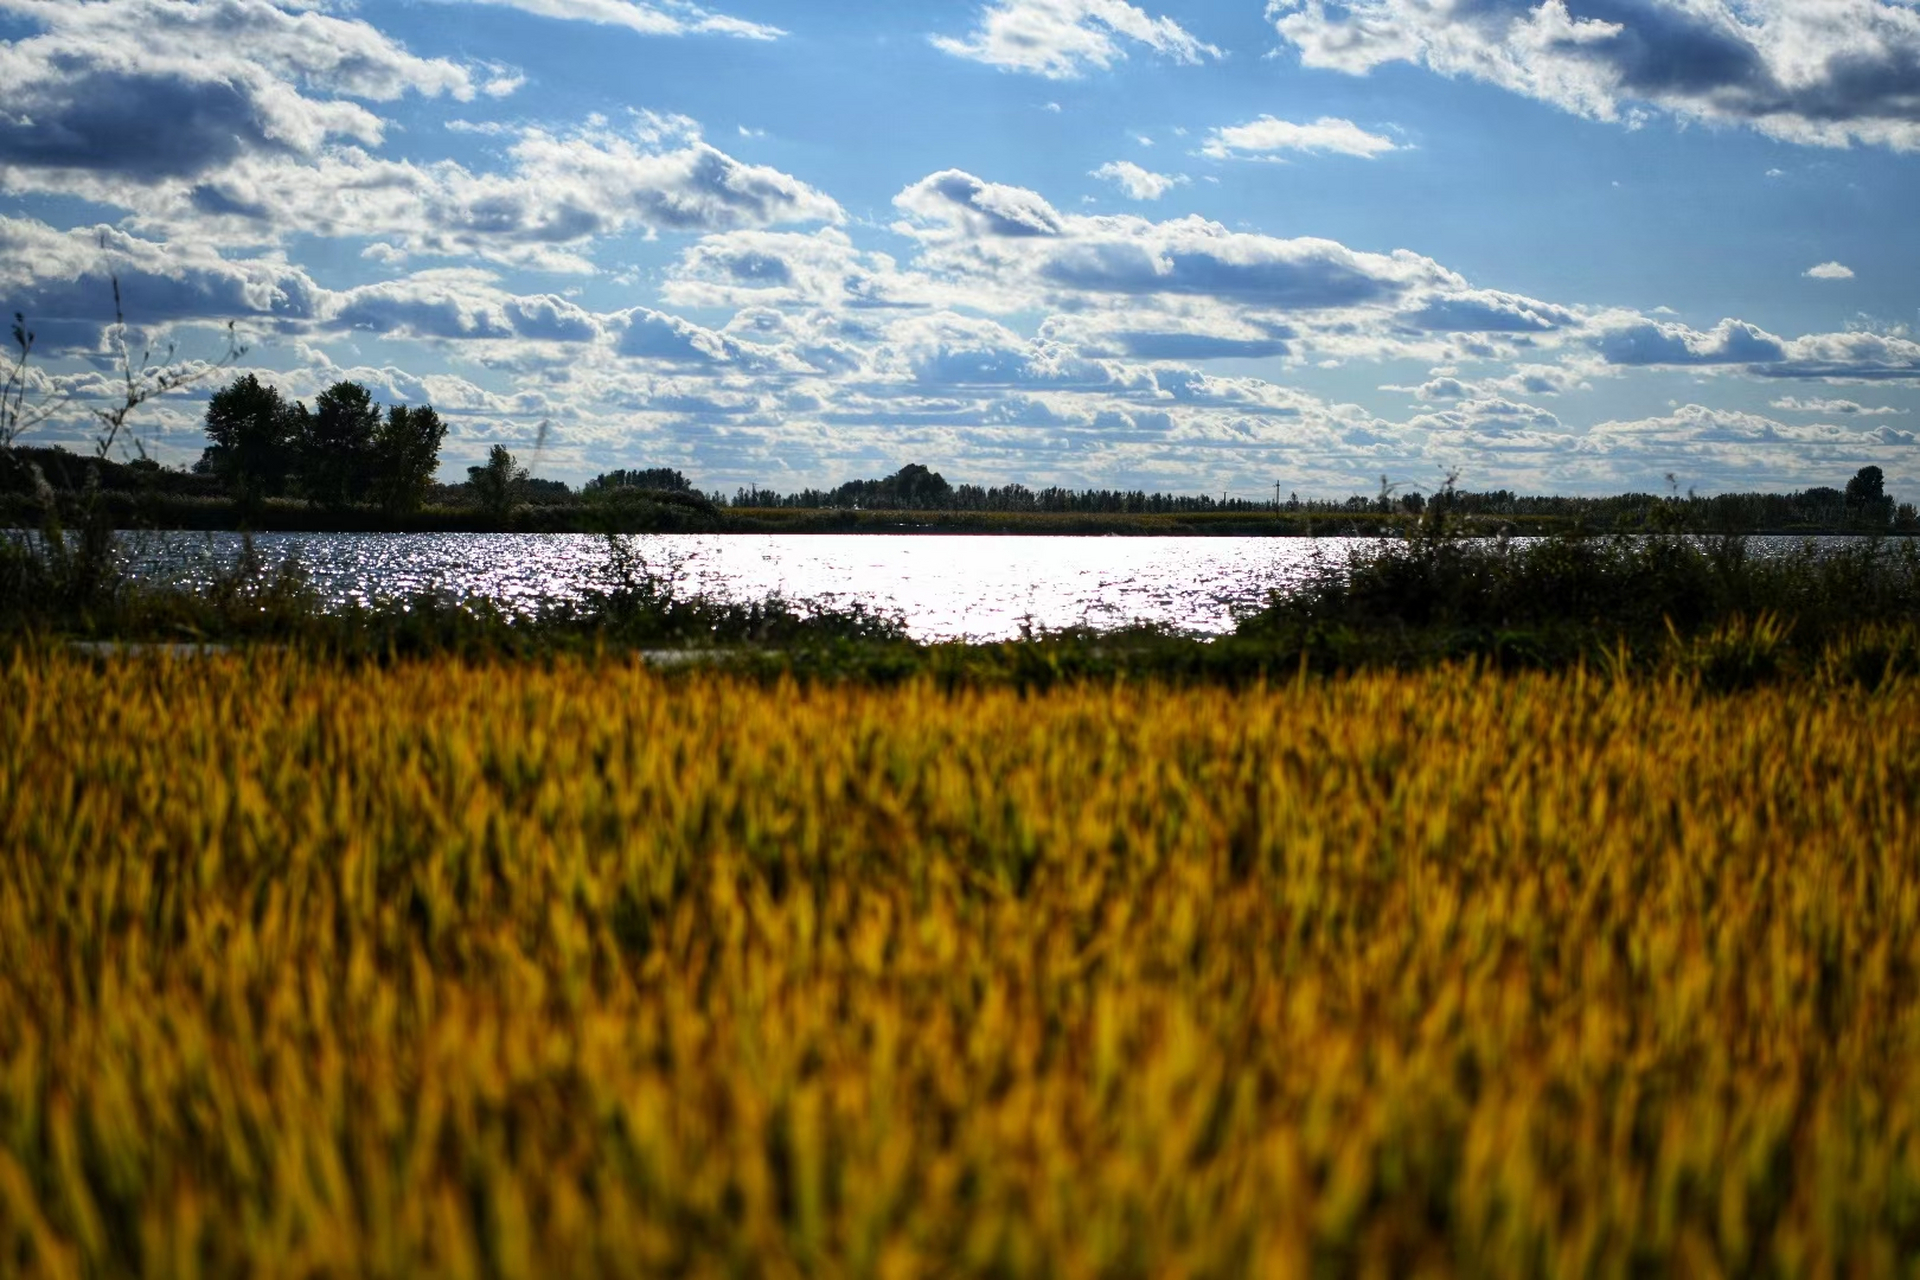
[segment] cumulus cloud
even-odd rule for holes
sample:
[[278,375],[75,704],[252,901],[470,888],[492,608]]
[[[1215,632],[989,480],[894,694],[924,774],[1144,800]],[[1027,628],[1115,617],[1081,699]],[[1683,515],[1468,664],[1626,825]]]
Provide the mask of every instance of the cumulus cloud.
[[921,180],[895,197],[895,205],[929,223],[938,223],[975,237],[1023,238],[1030,237],[1059,237],[1065,232],[1066,219],[1039,193],[1023,188],[988,182],[960,170],[946,170]]
[[1092,171],[1090,176],[1114,182],[1130,198],[1137,201],[1151,201],[1160,199],[1178,186],[1188,182],[1186,177],[1159,174],[1128,161],[1116,161],[1107,163]]
[[1520,363],[1510,367],[1510,372],[1500,376],[1470,379],[1461,377],[1456,369],[1433,369],[1427,382],[1411,387],[1384,385],[1381,390],[1409,392],[1419,401],[1429,403],[1469,400],[1495,401],[1517,396],[1556,396],[1578,390],[1591,390],[1587,370],[1581,368],[1578,361],[1560,364]]
[[509,7],[544,17],[624,27],[647,36],[681,36],[693,34],[713,34],[769,41],[787,34],[779,28],[711,12],[684,0],[505,0],[443,0],[448,3],[470,3]]
[[801,222],[838,223],[845,215],[830,197],[776,168],[742,163],[704,141],[693,121],[642,114],[624,130],[601,124],[564,132],[531,127],[513,130],[500,169],[477,172],[453,161],[421,163],[383,159],[356,147],[337,147],[306,163],[250,156],[196,182],[155,189],[68,182],[64,190],[134,210],[135,224],[149,230],[220,238],[233,244],[274,244],[293,234],[377,238],[379,256],[394,263],[408,255],[473,256],[495,262],[577,273],[593,269],[585,253],[597,239],[633,230],[703,232]]
[[1770,407],[1781,411],[1855,417],[1894,416],[1906,414],[1908,410],[1884,406],[1868,407],[1851,400],[1814,398],[1806,399],[1790,396],[1771,401]]
[[1464,290],[1425,299],[1418,307],[1403,314],[1402,319],[1409,324],[1429,331],[1469,333],[1542,333],[1579,324],[1580,317],[1569,309],[1525,297],[1492,290]]
[[1309,123],[1293,123],[1265,115],[1245,124],[1214,128],[1202,148],[1203,154],[1220,159],[1242,158],[1277,159],[1282,152],[1336,153],[1368,159],[1399,149],[1392,139],[1367,132],[1349,120],[1325,116]]
[[154,243],[106,226],[60,230],[32,220],[0,218],[0,294],[9,310],[27,314],[47,350],[93,348],[112,317],[113,275],[117,277],[128,316],[146,326],[203,320],[216,324],[236,317],[270,326],[312,321],[322,309],[322,292],[303,271],[280,260],[231,260],[206,245]]
[[1808,278],[1824,280],[1844,280],[1854,278],[1855,274],[1851,269],[1836,261],[1829,261],[1810,268],[1803,274]]
[[[590,270],[584,251],[598,238],[631,230],[700,232],[798,222],[837,222],[843,214],[831,198],[778,169],[742,163],[706,142],[687,118],[638,113],[621,129],[598,119],[573,130],[493,123],[473,130],[504,139],[498,168],[480,173],[452,161],[390,160],[375,153],[389,126],[368,107],[410,93],[472,100],[513,83],[507,72],[416,56],[368,23],[288,0],[0,0],[0,16],[29,24],[34,33],[0,45],[0,189],[75,197],[129,211],[140,232],[250,246],[278,245],[294,234],[378,239],[391,261],[408,254],[453,255],[560,270]],[[687,3],[635,6],[624,0],[530,0],[569,15],[628,15],[646,7],[692,30],[719,19]]]
[[1786,343],[1782,359],[1752,367],[1750,372],[1764,377],[1869,382],[1920,381],[1920,344],[1901,334],[1848,332],[1803,336]]
[[1652,110],[1682,119],[1747,125],[1772,137],[1809,145],[1842,146],[1860,142],[1907,150],[1920,148],[1920,96],[1913,90],[1920,67],[1920,14],[1908,0],[1489,0],[1442,4],[1424,0],[1269,0],[1268,15],[1307,65],[1361,74],[1390,61],[1420,64],[1444,75],[1472,77],[1594,119],[1634,123]]
[[1296,331],[1290,326],[1233,309],[1220,312],[1204,309],[1183,313],[1177,310],[1138,311],[1079,311],[1051,316],[1041,327],[1041,337],[1090,356],[1162,362],[1188,362],[1227,358],[1268,358],[1288,355]]
[[1099,298],[1200,297],[1267,309],[1308,310],[1393,302],[1419,286],[1460,289],[1466,283],[1431,260],[1403,250],[1388,255],[1357,252],[1336,242],[1311,238],[1286,239],[1235,231],[1197,216],[1156,223],[1136,216],[1063,215],[1035,192],[986,182],[958,170],[930,175],[902,192],[894,202],[910,218],[895,228],[921,242],[924,265],[938,272],[972,275],[1008,287],[1018,283],[1042,295],[1069,293]]
[[1206,58],[1222,56],[1220,50],[1197,39],[1170,18],[1153,16],[1123,0],[998,0],[982,9],[975,30],[964,39],[936,35],[932,42],[944,52],[1011,71],[1036,74],[1053,79],[1072,79],[1092,70],[1104,70],[1126,57],[1128,45],[1139,45],[1177,62],[1195,64]]
[[1468,399],[1476,393],[1472,384],[1452,375],[1446,375],[1433,378],[1413,389],[1416,398],[1424,402],[1440,402]]
[[[1408,425],[1429,431],[1515,438],[1562,431],[1562,423],[1556,415],[1539,407],[1498,397],[1462,399],[1454,408],[1415,417]],[[1552,447],[1566,447],[1567,441],[1563,438],[1551,442]]]
[[890,255],[859,250],[840,227],[826,227],[812,233],[750,230],[706,235],[683,252],[663,288],[663,298],[671,304],[698,307],[771,307],[872,308],[938,304],[946,293],[926,277],[901,269]]
[[0,110],[0,176],[18,190],[23,173],[52,170],[110,174],[145,183],[203,174],[249,154],[311,156],[332,137],[377,144],[385,130],[381,119],[356,101],[388,101],[408,92],[471,99],[476,91],[471,71],[444,59],[420,59],[365,22],[250,0],[0,0],[0,14],[35,27],[37,33],[0,45],[0,84],[8,85]]
[[1790,425],[1756,414],[1689,403],[1664,416],[1630,421],[1610,421],[1591,428],[1587,439],[1600,448],[1629,448],[1657,443],[1673,446],[1711,445],[1808,447],[1831,446],[1839,450],[1876,445],[1905,445],[1909,435],[1886,428],[1863,432],[1831,425]]
[[1586,341],[1607,365],[1626,367],[1653,367],[1737,368],[1748,375],[1765,378],[1872,382],[1920,380],[1920,345],[1901,332],[1854,331],[1781,338],[1744,321],[1726,319],[1709,331],[1698,331],[1682,324],[1611,314],[1589,321]]
[[412,276],[350,289],[336,296],[327,308],[328,318],[337,326],[391,335],[431,338],[497,339],[510,337],[514,332],[490,286],[491,274],[463,267],[418,273]]
[[1596,350],[1610,364],[1628,366],[1695,366],[1756,364],[1786,360],[1784,341],[1748,323],[1727,319],[1705,334],[1685,325],[1638,318],[1602,331],[1592,340]]

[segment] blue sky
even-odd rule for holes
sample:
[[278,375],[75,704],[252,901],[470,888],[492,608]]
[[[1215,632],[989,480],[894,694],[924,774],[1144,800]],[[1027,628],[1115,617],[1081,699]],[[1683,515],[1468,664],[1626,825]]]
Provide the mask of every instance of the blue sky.
[[[0,302],[38,330],[35,394],[66,400],[35,437],[83,443],[88,406],[109,392],[109,272],[120,278],[136,339],[195,358],[218,353],[228,320],[249,344],[241,363],[297,398],[352,377],[389,402],[433,403],[453,424],[444,455],[449,478],[500,441],[570,482],[619,466],[678,466],[704,488],[824,486],[921,460],[956,481],[1343,495],[1394,483],[1571,492],[1804,488],[1879,464],[1896,491],[1920,491],[1920,251],[1920,7],[1910,0],[955,0],[359,0],[0,0],[0,270]],[[141,444],[169,464],[197,457],[202,387],[142,409]]]

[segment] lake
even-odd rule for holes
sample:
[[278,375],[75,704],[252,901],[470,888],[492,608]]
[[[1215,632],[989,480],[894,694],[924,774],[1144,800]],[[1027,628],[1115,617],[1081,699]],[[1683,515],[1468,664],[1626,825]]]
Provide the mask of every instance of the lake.
[[[855,602],[904,615],[910,633],[919,640],[998,640],[1018,635],[1024,622],[1047,629],[1083,625],[1106,629],[1132,622],[1149,622],[1211,635],[1231,630],[1235,616],[1262,603],[1268,590],[1297,580],[1322,556],[1338,561],[1369,539],[1181,538],[1038,536],[657,534],[632,536],[628,543],[652,572],[671,577],[682,590],[742,601],[779,593],[797,602],[844,606]],[[436,589],[462,596],[486,596],[511,607],[531,607],[542,599],[571,599],[604,578],[610,557],[605,537],[580,534],[266,534],[253,539],[268,565],[297,554],[321,594],[337,604]],[[140,576],[201,584],[240,553],[238,534],[144,535],[128,546]]]
[[[904,615],[910,634],[921,640],[997,640],[1017,636],[1025,623],[1046,630],[1081,625],[1104,629],[1142,621],[1207,635],[1229,632],[1237,615],[1258,606],[1270,591],[1296,583],[1318,563],[1337,564],[1375,539],[1060,536],[656,534],[631,536],[628,543],[653,573],[670,577],[684,591],[740,601],[780,594],[797,602],[844,606],[855,602]],[[256,534],[255,543],[269,565],[297,554],[318,590],[336,604],[434,589],[529,609],[542,599],[574,599],[606,574],[610,553],[605,537],[583,534]],[[239,534],[137,535],[128,545],[139,574],[188,584],[203,582],[240,552]],[[1803,538],[1754,538],[1750,543],[1760,555],[1802,545]]]

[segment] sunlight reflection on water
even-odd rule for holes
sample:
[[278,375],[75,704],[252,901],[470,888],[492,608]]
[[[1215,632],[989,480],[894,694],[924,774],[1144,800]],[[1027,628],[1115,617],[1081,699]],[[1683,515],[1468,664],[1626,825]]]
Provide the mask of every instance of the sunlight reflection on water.
[[[1222,634],[1273,591],[1298,582],[1319,562],[1337,565],[1375,539],[1048,536],[659,534],[634,536],[628,541],[649,570],[672,577],[682,591],[745,602],[779,593],[794,602],[845,606],[856,602],[904,616],[910,633],[920,640],[999,640],[1017,636],[1025,622],[1040,630],[1082,626],[1105,630],[1133,623],[1151,623],[1199,634]],[[543,599],[572,600],[604,578],[610,555],[606,538],[587,534],[256,534],[255,544],[268,566],[297,553],[320,592],[335,604],[430,591],[491,598],[510,608],[530,609]],[[240,553],[239,534],[139,535],[128,548],[142,575],[189,584],[202,583]],[[1806,538],[1755,537],[1749,545],[1762,556],[1805,545]]]
[[[671,575],[683,590],[744,602],[778,592],[793,601],[844,606],[855,602],[903,614],[915,638],[993,640],[1016,636],[1024,621],[1044,630],[1084,625],[1102,630],[1142,621],[1209,635],[1230,631],[1236,614],[1259,606],[1268,591],[1297,580],[1321,555],[1338,561],[1366,539],[809,535],[636,535],[630,542],[649,570]],[[605,538],[582,534],[260,534],[254,541],[268,566],[297,553],[320,592],[336,604],[435,589],[526,608],[542,599],[574,599],[603,576],[610,556]],[[187,584],[204,583],[219,565],[231,564],[241,548],[238,534],[154,535],[130,548],[142,574]]]

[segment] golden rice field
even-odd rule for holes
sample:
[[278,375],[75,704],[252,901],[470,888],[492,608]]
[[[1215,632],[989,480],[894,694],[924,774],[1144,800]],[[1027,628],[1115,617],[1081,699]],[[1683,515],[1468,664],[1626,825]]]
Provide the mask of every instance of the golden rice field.
[[666,678],[612,660],[469,667],[441,661],[356,669],[273,655],[97,661],[39,651],[0,657],[0,1274],[30,1275],[1286,1276],[1292,1274],[1890,1274],[1920,1255],[1920,683],[1838,692],[1808,681],[1722,698],[1676,684],[1568,676],[1374,675],[1258,691],[1123,685],[1016,691],[771,687],[715,674]]

